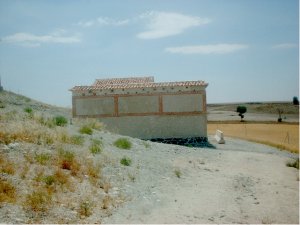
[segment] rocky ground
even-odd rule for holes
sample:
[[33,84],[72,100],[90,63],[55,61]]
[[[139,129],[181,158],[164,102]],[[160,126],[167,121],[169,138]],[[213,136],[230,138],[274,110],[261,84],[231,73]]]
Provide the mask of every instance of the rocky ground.
[[[72,120],[70,125],[70,110],[48,106],[15,94],[1,93],[0,98],[0,127],[0,223],[7,223],[280,223],[299,224],[299,178],[298,169],[286,165],[294,162],[298,155],[282,151],[263,145],[236,139],[226,138],[226,144],[220,145],[215,142],[213,137],[208,137],[214,148],[192,148],[173,145],[154,143],[110,133],[96,120]],[[53,120],[59,114],[67,118],[67,124],[59,127]],[[132,146],[125,145],[117,146],[116,141],[124,137]],[[91,134],[81,132],[82,127],[88,127],[92,130]]]

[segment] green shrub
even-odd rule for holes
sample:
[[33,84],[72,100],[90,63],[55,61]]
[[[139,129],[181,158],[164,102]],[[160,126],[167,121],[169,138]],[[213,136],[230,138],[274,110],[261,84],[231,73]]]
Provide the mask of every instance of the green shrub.
[[92,138],[92,143],[89,148],[89,149],[92,154],[96,154],[101,152],[102,150],[102,148],[103,144],[101,140],[93,139]]
[[247,108],[244,106],[237,106],[237,108],[236,112],[238,112],[240,117],[241,117],[241,121],[243,121],[244,115],[243,114],[247,112]]
[[32,108],[28,107],[27,106],[24,110],[24,112],[29,113],[27,114],[32,114],[33,111]]
[[120,163],[125,166],[130,166],[132,162],[130,158],[124,157],[120,160]]
[[54,119],[54,121],[57,126],[65,126],[68,122],[66,118],[62,116],[56,116]]
[[82,134],[86,134],[91,135],[93,134],[93,132],[92,128],[88,127],[90,126],[84,125],[80,128],[79,132]]
[[178,169],[177,169],[174,171],[176,176],[179,178],[181,177],[181,171]]
[[124,138],[121,138],[117,139],[114,143],[115,146],[121,149],[130,149],[132,145],[130,141],[128,139]]

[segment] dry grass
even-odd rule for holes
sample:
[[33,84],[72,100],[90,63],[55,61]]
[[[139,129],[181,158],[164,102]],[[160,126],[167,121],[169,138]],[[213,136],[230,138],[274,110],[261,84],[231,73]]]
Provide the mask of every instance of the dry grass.
[[51,205],[52,197],[47,191],[43,189],[39,189],[39,190],[34,191],[26,196],[26,199],[23,205],[26,208],[36,212],[43,212],[47,211],[48,207]]
[[15,168],[14,163],[9,160],[4,154],[0,154],[0,172],[2,173],[11,174],[9,175],[14,175],[15,173]]
[[8,202],[12,203],[16,201],[16,190],[14,186],[8,181],[2,180],[0,177],[0,203],[4,202]]
[[299,152],[299,124],[255,124],[253,123],[249,124],[245,123],[235,124],[224,123],[222,124],[208,124],[208,135],[214,135],[217,129],[221,130],[224,134],[226,140],[226,136],[231,137],[235,137],[256,142],[269,145],[275,147],[297,153]]

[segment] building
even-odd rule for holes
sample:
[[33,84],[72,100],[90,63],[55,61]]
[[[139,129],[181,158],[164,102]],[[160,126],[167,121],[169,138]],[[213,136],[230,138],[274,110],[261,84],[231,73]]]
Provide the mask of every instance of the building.
[[144,139],[157,140],[163,142],[178,140],[207,141],[207,124],[206,101],[206,88],[208,84],[203,81],[163,82],[155,83],[153,77],[133,77],[131,78],[97,79],[92,86],[76,86],[71,89],[72,97],[73,117],[85,117],[98,118],[106,125],[108,129],[121,134]]

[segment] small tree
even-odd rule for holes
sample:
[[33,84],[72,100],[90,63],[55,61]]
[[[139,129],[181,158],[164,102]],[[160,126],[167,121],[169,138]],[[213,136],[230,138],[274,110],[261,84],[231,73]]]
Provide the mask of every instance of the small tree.
[[293,104],[295,105],[299,105],[299,102],[298,97],[294,96],[293,99]]
[[244,115],[243,114],[247,112],[247,108],[244,106],[238,106],[236,111],[238,112],[240,117],[241,117],[241,123],[243,121]]

